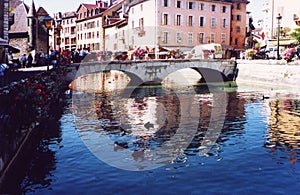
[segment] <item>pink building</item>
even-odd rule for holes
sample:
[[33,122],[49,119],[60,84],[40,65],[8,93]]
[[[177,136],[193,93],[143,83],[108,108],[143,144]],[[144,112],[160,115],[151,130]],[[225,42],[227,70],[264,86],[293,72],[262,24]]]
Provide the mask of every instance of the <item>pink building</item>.
[[230,30],[231,8],[232,4],[224,1],[198,0],[144,0],[142,1],[135,1],[129,5],[128,18],[128,28],[134,30],[128,42],[133,46],[146,45],[157,47],[165,47],[169,49],[176,49],[187,50],[199,44],[212,43],[219,43],[223,46],[230,46]]

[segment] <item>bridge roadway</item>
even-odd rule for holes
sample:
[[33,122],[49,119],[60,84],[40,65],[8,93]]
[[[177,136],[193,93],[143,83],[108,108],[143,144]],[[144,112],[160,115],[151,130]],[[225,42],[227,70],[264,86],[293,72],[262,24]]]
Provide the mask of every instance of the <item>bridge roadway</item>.
[[154,82],[155,83],[160,83],[165,77],[174,72],[183,69],[190,68],[196,70],[202,77],[202,82],[218,82],[235,81],[238,73],[237,64],[235,60],[223,59],[208,59],[210,60],[188,59],[172,60],[149,60],[127,61],[93,61],[71,64],[71,70],[68,75],[67,78],[70,82],[79,77],[83,75],[100,72],[108,72],[112,70],[122,71],[130,77],[131,81],[130,85],[145,84]]

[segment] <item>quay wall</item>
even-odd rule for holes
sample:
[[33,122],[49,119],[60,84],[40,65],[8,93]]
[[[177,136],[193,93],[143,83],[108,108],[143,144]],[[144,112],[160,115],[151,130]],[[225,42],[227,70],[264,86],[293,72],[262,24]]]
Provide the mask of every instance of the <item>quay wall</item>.
[[236,81],[237,85],[247,83],[247,85],[260,85],[271,90],[276,87],[277,88],[289,89],[294,90],[300,90],[300,60],[288,63],[284,60],[237,60],[237,66],[239,70],[238,75]]

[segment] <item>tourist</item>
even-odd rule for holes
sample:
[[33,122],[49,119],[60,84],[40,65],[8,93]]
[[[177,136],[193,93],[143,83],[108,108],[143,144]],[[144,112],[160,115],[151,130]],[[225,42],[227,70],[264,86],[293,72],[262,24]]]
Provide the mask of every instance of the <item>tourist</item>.
[[21,58],[22,68],[26,68],[26,63],[27,59],[26,54],[23,54]]
[[31,53],[30,53],[27,58],[27,67],[31,67],[32,66],[33,58]]

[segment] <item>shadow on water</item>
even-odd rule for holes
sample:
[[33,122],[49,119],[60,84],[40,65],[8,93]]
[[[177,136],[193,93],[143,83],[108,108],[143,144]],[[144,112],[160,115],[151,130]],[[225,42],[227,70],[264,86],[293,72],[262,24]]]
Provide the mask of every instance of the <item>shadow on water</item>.
[[43,189],[51,188],[52,179],[48,179],[51,174],[56,168],[56,162],[55,151],[52,151],[49,147],[50,143],[57,143],[57,144],[61,142],[61,132],[60,127],[61,125],[58,119],[61,117],[61,111],[59,106],[52,110],[52,117],[49,118],[41,123],[32,133],[24,149],[18,157],[12,169],[10,169],[4,181],[1,185],[0,194],[24,194],[38,190]]

